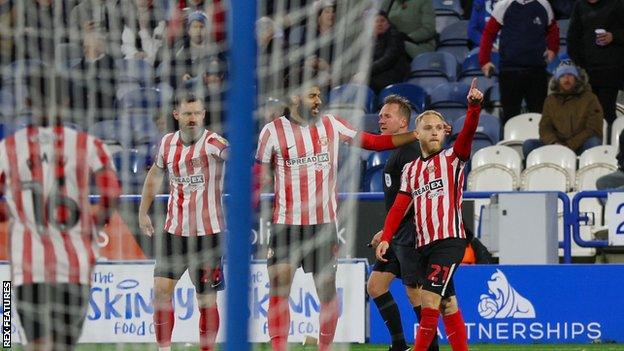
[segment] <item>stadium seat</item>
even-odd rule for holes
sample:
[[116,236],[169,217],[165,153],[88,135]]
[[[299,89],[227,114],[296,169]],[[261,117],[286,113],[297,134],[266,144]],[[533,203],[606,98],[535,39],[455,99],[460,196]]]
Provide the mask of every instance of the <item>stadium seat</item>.
[[500,91],[498,83],[495,84],[486,91],[485,90],[484,105],[484,110],[489,113],[496,116],[501,117],[502,113],[502,105],[500,97]]
[[534,150],[527,156],[526,167],[522,174],[522,182],[521,189],[535,191],[561,191],[566,192],[570,190],[574,185],[576,166],[576,154],[570,149],[561,145],[547,145]]
[[[497,83],[497,72],[494,72],[492,76],[486,77],[481,70],[480,65],[478,61],[478,54],[471,54],[462,62],[461,70],[458,81],[470,84],[472,79],[476,77],[478,80],[478,86],[480,90],[485,92]],[[492,53],[492,60],[496,66],[498,65],[499,55],[496,53]]]
[[120,84],[127,83],[135,83],[141,86],[151,86],[155,80],[155,72],[153,66],[148,61],[137,59],[125,59],[116,61],[116,65],[118,70],[118,78]]
[[452,124],[457,119],[466,113],[467,101],[466,99],[470,86],[464,83],[447,83],[437,86],[430,94],[430,104],[428,108],[436,110],[442,114],[448,122]]
[[125,193],[140,194],[143,182],[148,168],[153,162],[149,154],[136,149],[130,149],[128,150],[115,152],[112,156],[122,184]]
[[384,172],[383,168],[376,168],[371,171],[366,173],[364,180],[364,184],[363,189],[364,192],[384,192],[383,182]]
[[458,62],[463,62],[469,51],[468,49],[469,41],[467,34],[468,20],[461,20],[461,21],[447,25],[440,33],[438,43],[436,50],[438,52],[447,52],[453,54],[456,58]]
[[324,110],[323,110],[322,114],[331,114],[337,117],[343,118],[354,126],[358,129],[363,121],[363,117],[365,113],[362,109],[358,108],[330,106]]
[[514,150],[506,146],[498,145],[483,148],[474,153],[471,161],[472,169],[468,176],[468,182],[467,189],[470,191],[512,191],[517,189],[520,184],[521,159]]
[[159,90],[155,88],[139,88],[127,92],[121,97],[120,103],[123,113],[137,113],[135,112],[144,113],[155,112],[161,105],[161,95]]
[[408,82],[418,85],[424,88],[427,92],[431,92],[434,88],[443,83],[456,81],[457,77],[457,69],[458,65],[457,60],[454,55],[444,52],[428,52],[419,55],[412,60],[410,77]]
[[56,69],[62,74],[69,74],[71,68],[75,66],[80,62],[82,55],[82,48],[78,44],[74,43],[60,43],[56,45]]
[[383,104],[384,99],[389,95],[393,94],[397,94],[409,100],[414,110],[420,113],[425,109],[427,94],[424,89],[417,85],[410,83],[396,83],[398,84],[393,84],[386,87],[380,91],[378,96],[379,100],[379,105],[380,109]]
[[578,191],[587,190],[596,190],[596,180],[602,176],[617,170],[617,162],[616,158],[617,152],[617,147],[609,145],[602,145],[594,147],[583,152],[579,159],[579,168],[576,174],[576,188]]
[[[479,119],[479,123],[473,140],[471,154],[475,154],[480,149],[494,145],[500,140],[500,122],[497,117],[487,114],[482,113]],[[465,120],[465,115],[453,122],[452,127],[453,132],[450,141],[454,141],[456,139],[462,128]]]
[[375,112],[375,93],[366,85],[350,83],[334,87],[330,92],[329,101],[330,108],[358,108],[362,110],[366,113],[371,113]]
[[443,76],[447,78],[451,81],[455,80],[457,76],[457,66],[458,66],[456,58],[452,55],[447,53],[433,52],[426,52],[428,53],[423,53],[414,58],[411,63],[411,77],[424,76]]
[[610,144],[615,146],[618,147],[619,145],[619,137],[621,133],[624,128],[624,116],[618,116],[613,122],[611,126],[611,133]]
[[9,91],[0,90],[0,119],[6,121],[14,117],[15,103],[13,95]]
[[439,33],[443,32],[445,28],[451,25],[460,21],[463,14],[463,10],[461,4],[459,0],[434,0],[433,5],[436,17],[436,32]]
[[383,151],[379,152],[372,152],[368,158],[366,165],[366,169],[369,170],[375,168],[382,167],[382,169],[385,165],[392,152],[393,151]]
[[379,134],[380,133],[379,126],[379,116],[376,114],[367,114],[363,116],[363,120],[361,128],[364,131],[371,133]]
[[17,84],[18,83],[26,83],[25,80],[27,76],[41,76],[48,70],[48,66],[43,61],[34,59],[26,59],[24,60],[16,60],[2,68],[1,72],[2,78],[2,84],[4,87]]
[[504,133],[503,140],[498,144],[510,146],[515,149],[523,159],[522,145],[525,140],[530,139],[539,139],[539,123],[541,119],[541,114],[537,113],[525,113],[513,117],[508,120],[504,126]]

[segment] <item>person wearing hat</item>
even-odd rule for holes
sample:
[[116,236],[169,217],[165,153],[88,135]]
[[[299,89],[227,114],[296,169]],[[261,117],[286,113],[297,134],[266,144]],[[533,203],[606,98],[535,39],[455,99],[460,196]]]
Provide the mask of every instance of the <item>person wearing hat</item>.
[[559,65],[549,83],[549,94],[545,100],[542,115],[539,126],[540,139],[528,139],[523,146],[523,150],[525,157],[534,149],[543,145],[558,144],[566,146],[579,154],[592,147],[601,145],[603,128],[603,111],[597,96],[592,92],[588,82],[588,77],[585,71],[579,68],[570,60],[566,60]]
[[204,12],[196,11],[189,14],[187,21],[187,29],[181,45],[174,53],[168,69],[163,69],[161,73],[169,75],[169,84],[175,89],[179,88],[188,81],[201,76],[206,70],[212,58],[219,54],[219,48],[210,35],[210,22],[208,17]]

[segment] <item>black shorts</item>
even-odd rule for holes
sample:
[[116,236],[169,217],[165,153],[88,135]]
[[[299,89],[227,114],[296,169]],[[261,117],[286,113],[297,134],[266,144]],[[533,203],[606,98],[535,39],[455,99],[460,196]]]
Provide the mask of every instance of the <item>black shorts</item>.
[[420,266],[420,255],[415,247],[391,244],[384,257],[389,261],[387,262],[382,262],[377,259],[372,271],[393,273],[398,278],[402,279],[404,285],[412,287],[416,287],[422,284],[421,278],[422,274],[419,272]]
[[440,295],[444,298],[455,295],[453,280],[453,276],[457,270],[464,256],[467,243],[466,239],[454,238],[438,240],[417,249],[420,254],[420,270],[422,274],[423,289]]
[[221,262],[222,254],[220,243],[221,234],[190,237],[178,236],[165,232],[159,238],[155,238],[161,243],[156,245],[157,250],[155,253],[156,264],[154,272],[154,277],[161,277],[178,280],[188,268],[190,278],[196,289],[198,294],[204,294],[224,290],[225,284]]
[[338,249],[337,238],[337,228],[335,223],[329,223],[305,226],[277,224],[273,223],[271,230],[271,235],[267,257],[267,262],[268,266],[283,263],[288,263],[296,267],[302,266],[304,272],[321,273],[330,270],[336,271],[336,258]]
[[27,342],[45,339],[52,339],[53,345],[52,350],[72,350],[81,334],[84,321],[86,316],[90,290],[88,285],[61,283],[37,283],[18,286],[15,290],[17,295],[16,308]]

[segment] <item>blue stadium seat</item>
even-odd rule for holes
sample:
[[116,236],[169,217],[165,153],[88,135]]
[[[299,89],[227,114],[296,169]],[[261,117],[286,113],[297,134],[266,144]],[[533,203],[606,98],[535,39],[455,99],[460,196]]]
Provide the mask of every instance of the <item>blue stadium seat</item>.
[[123,145],[121,133],[122,127],[122,123],[118,120],[103,120],[105,121],[94,122],[88,129],[88,133],[100,139],[106,143],[111,144],[118,144]]
[[24,60],[16,60],[2,68],[1,72],[3,84],[4,87],[20,83],[25,83],[26,77],[33,76],[42,76],[48,70],[48,66],[43,61],[34,59],[26,59]]
[[334,87],[330,92],[329,103],[330,107],[354,107],[363,109],[367,113],[373,113],[375,110],[375,93],[366,85],[350,83]]
[[447,26],[441,32],[439,38],[438,45],[436,49],[437,52],[447,52],[453,54],[456,58],[458,62],[463,62],[469,51],[468,47],[469,41],[467,34],[468,20],[461,20],[461,21],[453,23]]
[[376,168],[371,171],[366,173],[364,178],[363,191],[366,192],[383,192],[384,190],[383,182],[384,180],[383,168]]
[[139,88],[127,92],[121,97],[120,106],[123,114],[154,114],[158,108],[161,107],[162,98],[159,90],[155,88]]
[[[485,113],[481,113],[478,126],[473,140],[472,149],[472,153],[473,153],[482,148],[487,146],[496,145],[500,140],[500,120],[496,117]],[[465,115],[453,122],[453,133],[451,137],[451,141],[454,141],[457,137],[463,126],[465,119]]]
[[470,89],[470,85],[463,83],[455,82],[441,85],[435,88],[430,94],[430,107],[434,108],[439,106],[450,105],[459,105],[465,107],[467,106],[467,95]]
[[154,67],[148,61],[137,59],[124,59],[116,61],[116,65],[118,70],[118,75],[119,83],[137,83],[142,86],[150,86],[154,83],[155,77]]
[[380,133],[379,128],[379,116],[376,114],[367,114],[363,116],[362,130],[370,133],[374,133],[378,134]]
[[383,100],[389,95],[393,94],[397,94],[409,100],[414,110],[421,112],[425,109],[427,94],[425,90],[419,86],[408,82],[406,83],[399,83],[390,85],[386,87],[379,92],[379,106],[381,107],[383,104]]
[[463,10],[459,0],[434,0],[433,5],[435,13],[436,27],[436,32],[439,33],[443,32],[445,28],[461,20],[463,14]]
[[121,182],[124,188],[125,193],[139,194],[141,192],[142,184],[148,168],[153,162],[151,156],[147,153],[143,151],[135,149],[123,150],[125,151],[116,152],[112,155],[114,163],[120,177]]
[[15,105],[15,101],[13,96],[9,91],[0,90],[0,117],[4,119],[5,121],[10,118],[14,118]]
[[448,81],[455,81],[457,74],[457,70],[458,64],[456,58],[452,54],[441,52],[428,52],[419,55],[412,60],[411,65],[411,77],[446,77]]
[[457,60],[454,55],[447,52],[427,52],[419,55],[412,60],[410,77],[407,82],[414,84],[419,85],[429,93],[436,87],[441,84],[457,80],[457,69],[458,65]]
[[465,113],[467,106],[467,101],[466,99],[470,86],[464,83],[446,83],[435,88],[430,95],[430,104],[428,108],[434,109],[442,114],[449,123],[451,123],[457,119]]
[[367,171],[374,168],[379,167],[384,167],[386,163],[392,152],[391,150],[387,150],[389,151],[374,152],[370,154],[368,158],[366,163],[366,167]]

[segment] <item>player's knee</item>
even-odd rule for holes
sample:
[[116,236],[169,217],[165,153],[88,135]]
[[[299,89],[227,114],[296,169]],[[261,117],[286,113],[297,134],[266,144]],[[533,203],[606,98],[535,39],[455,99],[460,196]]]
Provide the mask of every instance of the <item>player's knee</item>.
[[406,293],[410,302],[411,305],[415,307],[417,306],[421,306],[422,305],[421,294],[421,289],[414,287],[406,286]]
[[376,298],[382,295],[388,291],[387,287],[382,284],[381,282],[376,279],[373,278],[368,280],[366,288],[367,288],[367,292],[372,298]]
[[453,296],[451,297],[442,299],[440,306],[441,311],[443,315],[448,315],[456,313],[458,310],[458,306],[456,298]]
[[217,301],[217,296],[216,291],[215,293],[201,294],[197,294],[197,296],[198,304],[199,308],[206,308],[211,307],[216,305]]
[[323,303],[329,302],[335,298],[336,297],[336,293],[335,280],[325,280],[317,284],[317,289],[319,297],[319,300]]
[[423,308],[429,308],[438,309],[440,306],[441,300],[441,296],[433,292],[428,291],[423,289],[421,292],[421,304]]
[[175,284],[172,285],[167,282],[156,279],[154,286],[154,299],[158,302],[164,302],[168,301],[172,299],[173,291]]

